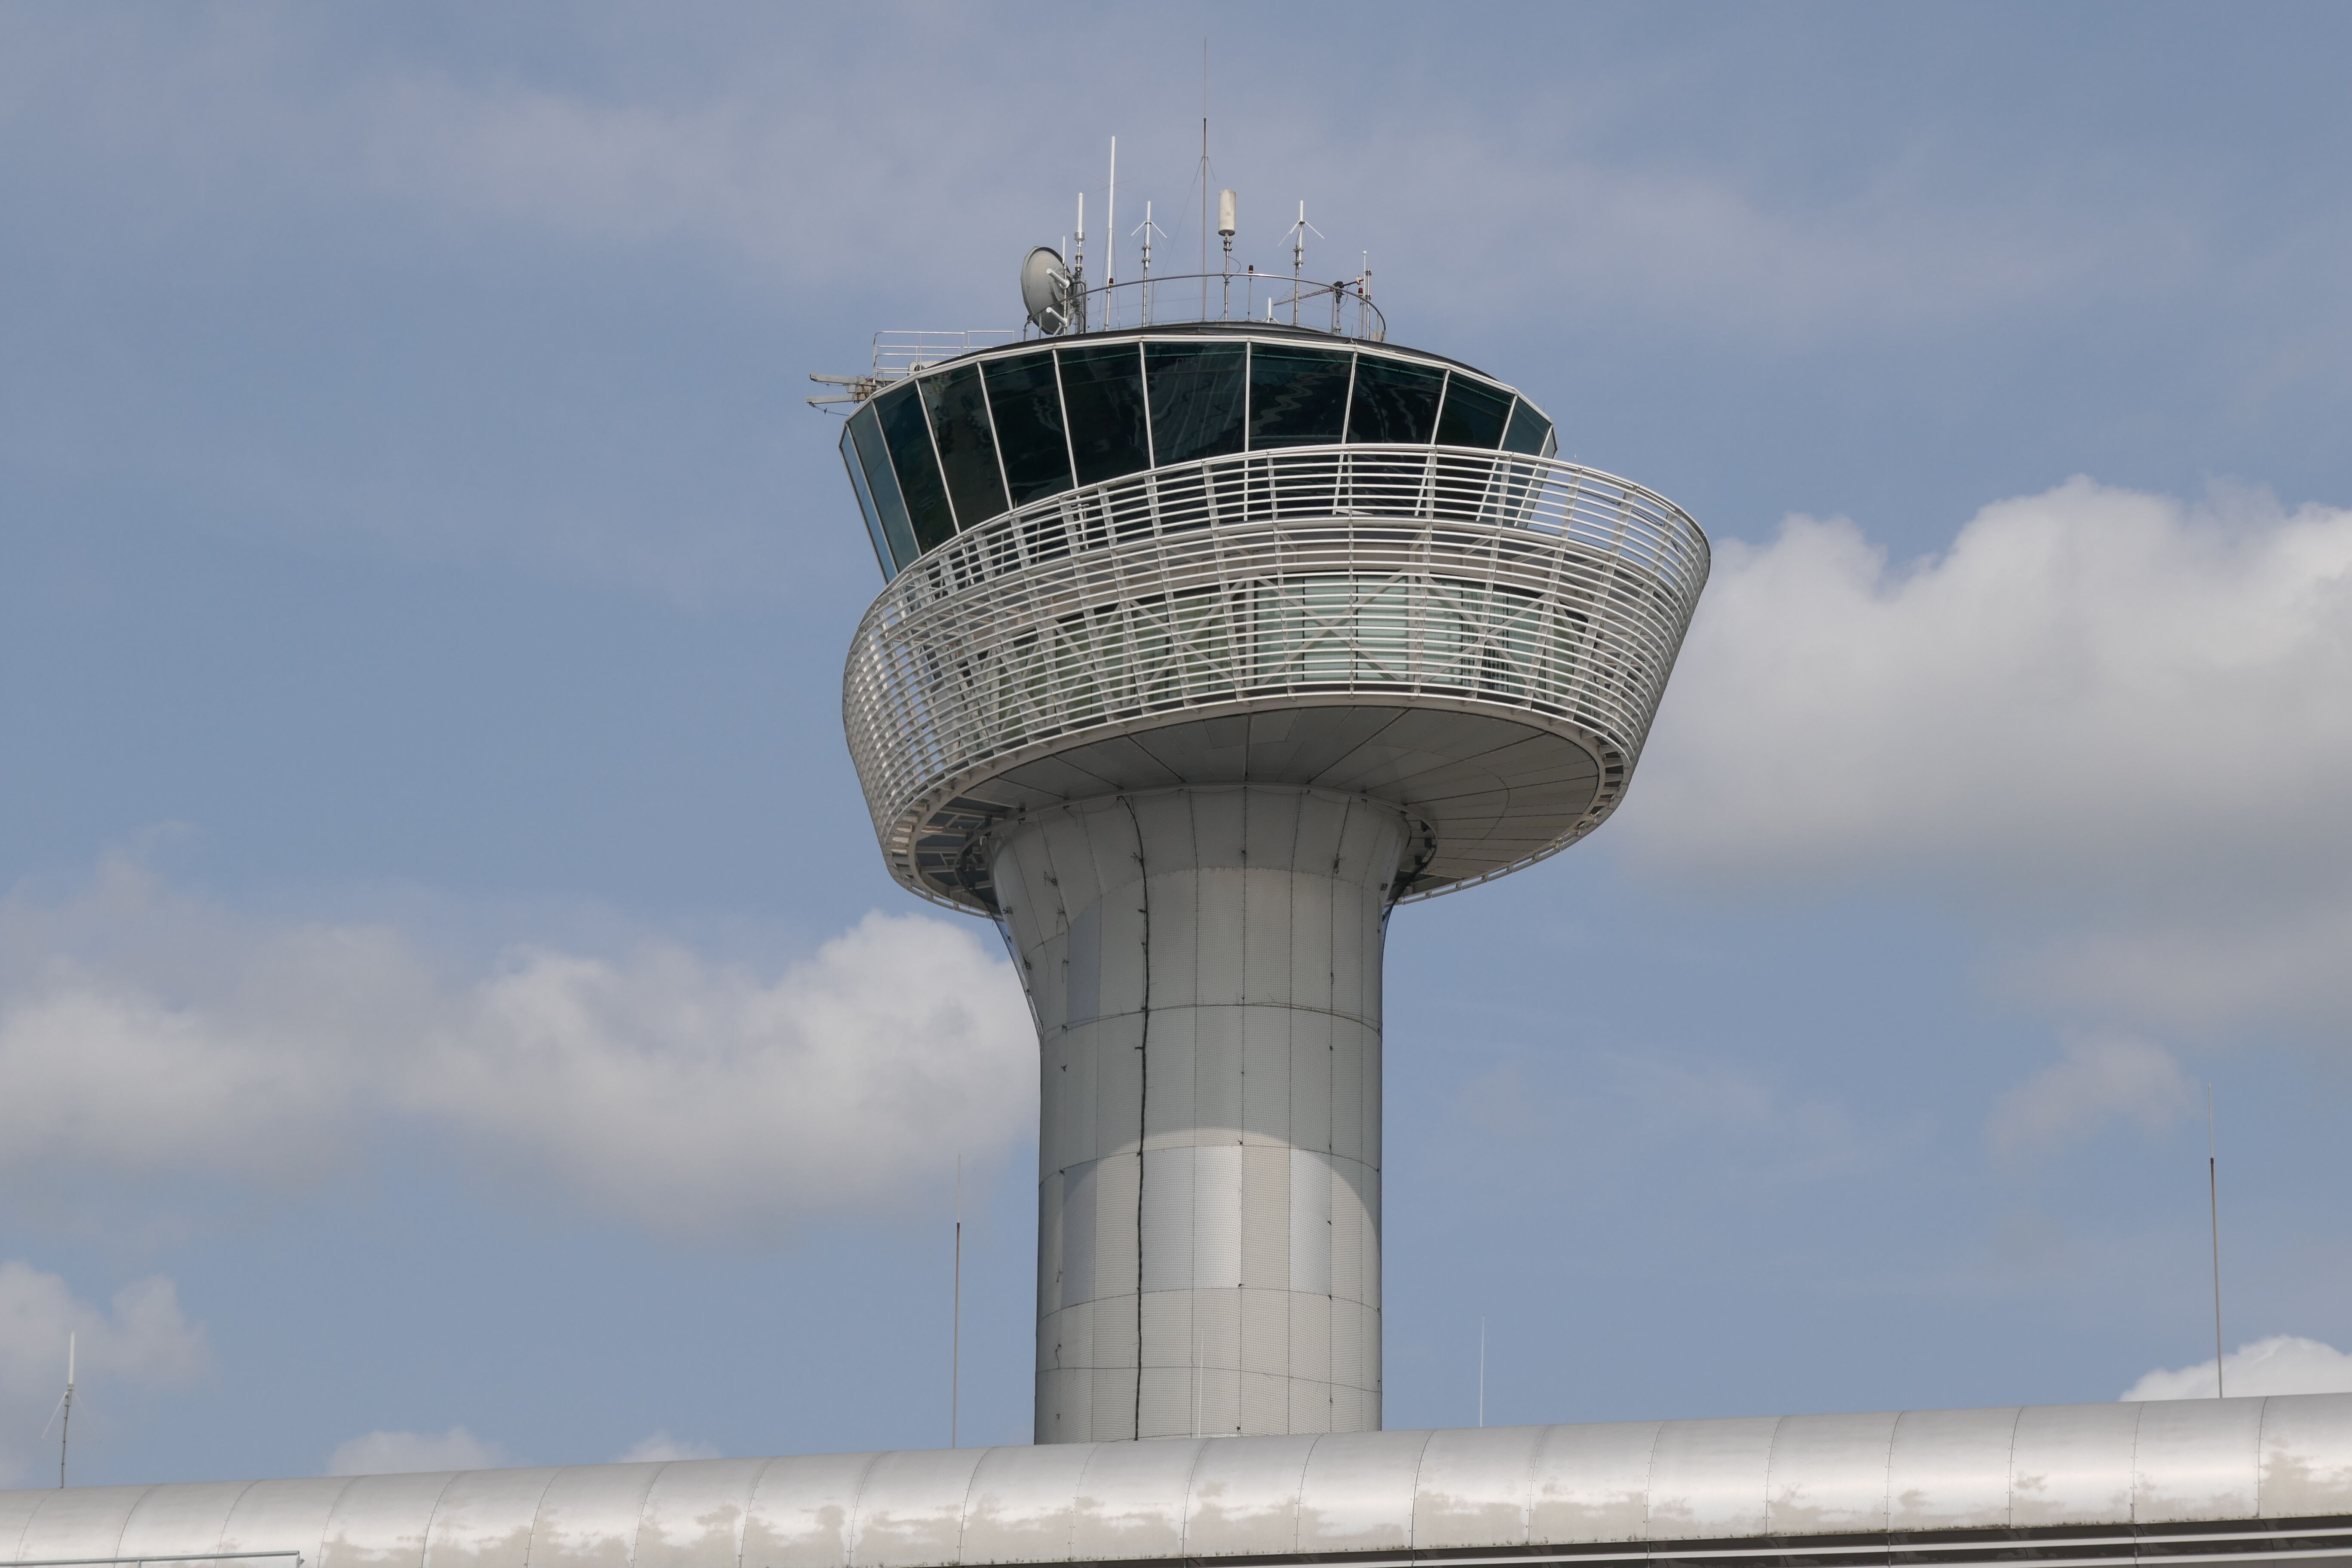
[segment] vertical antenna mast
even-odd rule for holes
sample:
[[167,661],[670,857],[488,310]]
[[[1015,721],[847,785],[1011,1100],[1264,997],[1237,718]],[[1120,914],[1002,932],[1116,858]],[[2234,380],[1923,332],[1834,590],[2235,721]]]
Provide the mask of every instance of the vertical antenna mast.
[[[1109,178],[1106,224],[1107,248],[1106,271],[1106,289],[1116,285],[1116,139],[1115,135],[1110,138]],[[1106,293],[1106,325],[1109,324],[1110,296]]]
[[1084,271],[1084,195],[1082,191],[1077,196],[1077,220],[1071,254],[1070,288],[1073,302],[1073,323],[1076,331],[1083,333],[1087,330]]
[[1206,267],[1208,229],[1209,173],[1208,146],[1208,40],[1204,35],[1202,59],[1202,148],[1200,173],[1201,200],[1200,264],[1201,284],[1201,320],[1206,320]]
[[1219,193],[1219,218],[1218,230],[1222,237],[1223,251],[1223,290],[1221,319],[1230,320],[1230,283],[1233,241],[1236,229],[1236,195],[1233,190],[1223,190]]
[[75,1387],[77,1335],[69,1331],[68,1379],[62,1405],[63,1417],[60,1429],[59,1489],[63,1489],[67,1483],[67,1462],[70,1419],[70,1408]]
[[959,1447],[960,1388],[960,1321],[961,1289],[961,1173],[962,1158],[960,1152],[957,1159],[953,1285],[951,1317],[951,1362],[950,1448]]
[[2222,1350],[2223,1343],[2218,1228],[2218,1198],[2217,1148],[2215,1143],[2213,1090],[2209,1083],[2209,1197],[2211,1223],[2216,1358],[2216,1398],[2225,1397]]

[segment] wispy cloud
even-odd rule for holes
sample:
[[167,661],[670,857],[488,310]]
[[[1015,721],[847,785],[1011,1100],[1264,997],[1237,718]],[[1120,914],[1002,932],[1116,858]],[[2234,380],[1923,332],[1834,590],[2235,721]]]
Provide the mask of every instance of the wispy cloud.
[[[2222,1358],[2220,1389],[2231,1397],[2322,1393],[2352,1393],[2352,1355],[2308,1338],[2277,1335],[2247,1343]],[[2124,1401],[2204,1398],[2216,1394],[2216,1363],[2210,1359],[2200,1363],[2175,1370],[2158,1369],[2147,1373],[2118,1397]]]
[[967,1153],[990,1154],[1018,1138],[1034,1091],[1026,1013],[1009,967],[966,928],[917,916],[873,916],[772,976],[656,942],[617,957],[517,947],[488,973],[444,975],[390,926],[257,922],[173,891],[134,863],[113,859],[80,897],[46,904],[21,894],[0,903],[1,1166],[77,1169],[116,1183],[197,1173],[266,1186],[306,1179],[345,1160],[371,1131],[401,1123],[436,1131],[477,1165],[594,1211],[667,1233],[759,1238],[808,1216],[887,1208],[939,1174],[950,1126]]
[[2045,1152],[2095,1132],[2116,1120],[2126,1120],[2150,1130],[2163,1129],[2191,1108],[2194,1096],[2187,1077],[2168,1052],[2147,1041],[2115,1036],[2096,1036],[2068,1040],[2059,1061],[2040,1070],[2003,1096],[1986,1125],[1987,1141],[1999,1154]]
[[492,1468],[514,1464],[514,1459],[500,1445],[479,1438],[460,1425],[437,1434],[379,1430],[348,1440],[333,1449],[324,1474],[344,1476]]

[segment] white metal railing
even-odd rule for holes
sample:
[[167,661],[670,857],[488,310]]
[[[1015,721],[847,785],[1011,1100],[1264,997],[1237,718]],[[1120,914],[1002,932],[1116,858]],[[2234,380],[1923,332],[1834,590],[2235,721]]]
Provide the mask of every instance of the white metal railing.
[[854,759],[888,859],[907,877],[908,847],[944,803],[993,773],[1055,750],[1184,719],[1361,692],[1526,715],[1528,722],[1580,737],[1606,764],[1595,821],[1612,805],[1640,751],[1708,568],[1705,534],[1679,507],[1636,484],[1560,461],[1454,447],[1312,447],[1183,464],[1054,497],[961,534],[908,567],[877,598],[860,625],[845,675],[845,719]]

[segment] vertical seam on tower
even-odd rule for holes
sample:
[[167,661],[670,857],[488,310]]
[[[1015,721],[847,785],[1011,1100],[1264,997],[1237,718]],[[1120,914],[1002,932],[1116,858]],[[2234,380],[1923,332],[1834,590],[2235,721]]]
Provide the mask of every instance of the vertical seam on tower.
[[1150,958],[1150,917],[1147,863],[1144,856],[1139,818],[1129,797],[1121,794],[1119,801],[1129,816],[1135,837],[1135,857],[1139,865],[1139,913],[1142,919],[1141,995],[1139,1000],[1138,1187],[1136,1204],[1135,1232],[1137,1247],[1136,1296],[1137,1360],[1134,1402],[1134,1437],[1140,1440],[1141,1383],[1144,1365],[1144,1215],[1145,1146],[1148,1131],[1149,1058],[1151,981]]

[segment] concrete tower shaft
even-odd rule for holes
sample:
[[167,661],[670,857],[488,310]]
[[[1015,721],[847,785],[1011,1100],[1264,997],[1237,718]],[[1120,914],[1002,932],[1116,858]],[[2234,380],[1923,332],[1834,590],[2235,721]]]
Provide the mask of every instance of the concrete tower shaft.
[[992,868],[1005,926],[1037,1016],[1042,1051],[1036,1433],[1039,1441],[1374,1429],[1380,1426],[1381,963],[1385,909],[1412,828],[1402,812],[1367,797],[1278,785],[1226,785],[1139,792],[1024,813],[992,837]]

